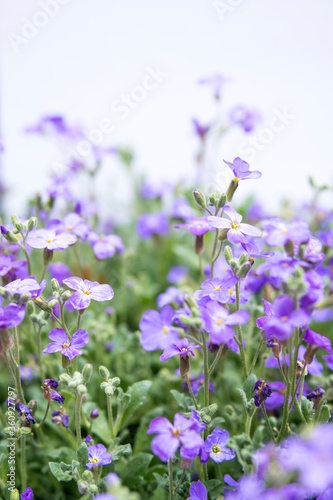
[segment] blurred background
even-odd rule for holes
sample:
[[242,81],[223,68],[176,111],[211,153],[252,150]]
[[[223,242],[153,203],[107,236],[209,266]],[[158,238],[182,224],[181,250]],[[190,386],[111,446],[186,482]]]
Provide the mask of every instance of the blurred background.
[[[232,128],[217,141],[213,139],[207,149],[206,167],[210,173],[200,180],[204,188],[226,182],[222,160],[240,156],[249,162],[252,168],[264,172],[261,180],[244,182],[242,196],[254,192],[272,211],[282,197],[291,197],[301,201],[309,194],[308,177],[311,173],[319,183],[332,182],[331,150],[333,102],[332,98],[333,78],[331,58],[333,46],[333,4],[331,0],[281,2],[277,0],[158,0],[1,0],[1,73],[0,118],[3,145],[1,180],[8,189],[7,210],[20,212],[26,198],[44,187],[48,174],[66,164],[66,152],[62,151],[50,140],[24,132],[25,128],[37,124],[43,115],[63,115],[71,125],[84,130],[90,140],[100,147],[131,147],[135,153],[134,168],[154,179],[179,180],[192,176],[200,146],[192,122],[194,118],[206,126],[218,118],[222,124],[230,122],[230,110],[242,105],[262,116],[252,131],[247,132],[240,126]],[[102,197],[108,197],[111,185],[119,185],[114,202],[126,195],[126,181],[113,154],[106,156],[99,188]],[[225,77],[219,100],[214,99],[213,85],[200,85],[197,80],[221,73]],[[80,144],[81,154],[85,155],[85,144]]]

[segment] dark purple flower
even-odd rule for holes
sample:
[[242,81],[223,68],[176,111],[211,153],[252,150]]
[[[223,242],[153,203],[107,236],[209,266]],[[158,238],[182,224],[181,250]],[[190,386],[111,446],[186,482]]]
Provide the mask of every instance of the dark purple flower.
[[261,237],[261,230],[255,227],[245,223],[242,223],[242,216],[235,211],[231,206],[227,205],[223,208],[223,212],[230,218],[228,219],[223,217],[209,216],[208,219],[212,226],[219,229],[227,231],[227,237],[230,242],[234,244],[243,243],[247,243],[248,241],[243,234],[246,234],[255,237]]
[[201,447],[203,443],[202,437],[193,429],[196,427],[196,423],[186,418],[181,414],[177,413],[174,417],[174,424],[170,424],[172,423],[164,417],[158,417],[151,421],[148,429],[147,434],[158,434],[153,439],[151,445],[153,453],[159,457],[162,461],[167,462],[175,453],[180,445],[182,445],[187,449],[196,449]]
[[201,123],[196,119],[192,119],[192,123],[194,128],[194,130],[197,136],[203,141],[205,140],[207,135],[211,129],[212,128],[212,124],[204,125]]
[[107,452],[107,451],[106,447],[102,444],[99,444],[95,445],[89,445],[88,450],[90,462],[85,465],[90,469],[91,469],[96,466],[103,465],[107,465],[111,463],[112,461],[112,454]]
[[183,338],[176,341],[171,345],[165,349],[160,357],[160,361],[165,361],[172,357],[179,355],[182,356],[186,356],[190,354],[194,357],[193,349],[199,349],[202,347],[198,345],[190,345],[187,338]]
[[28,235],[26,241],[29,245],[33,248],[41,249],[46,248],[49,250],[63,250],[69,247],[69,245],[73,244],[77,241],[77,237],[73,234],[64,232],[62,233],[57,233],[53,230],[43,229],[33,229]]
[[122,239],[117,235],[106,235],[108,236],[103,235],[99,236],[95,233],[91,232],[88,239],[91,243],[92,248],[94,253],[96,257],[100,260],[111,257],[118,251],[120,253],[124,252],[124,247]]
[[99,412],[97,408],[93,408],[90,413],[90,417],[91,419],[95,419],[99,417]]
[[264,380],[260,379],[255,383],[253,391],[257,393],[254,396],[254,401],[256,406],[259,407],[267,398],[271,396],[272,392],[271,388]]
[[234,331],[232,326],[248,323],[250,316],[249,312],[242,310],[231,313],[217,301],[210,301],[202,311],[202,317],[205,323],[205,327],[210,336],[211,343],[218,344],[227,343],[234,338]]
[[230,303],[235,301],[235,286],[238,281],[238,278],[234,276],[229,278],[228,276],[224,278],[215,278],[207,280],[201,284],[201,290],[196,291],[194,294],[194,298],[200,301],[203,297],[208,297],[212,300],[218,301],[222,303]]
[[169,226],[168,217],[163,213],[147,213],[140,216],[138,220],[136,225],[136,229],[138,234],[141,239],[149,239],[154,235],[158,235],[167,236],[169,233]]
[[288,295],[277,296],[272,305],[264,299],[263,299],[266,316],[257,319],[257,327],[265,331],[266,338],[269,340],[275,338],[280,341],[288,339],[292,334],[296,327],[303,327],[309,322],[310,318],[308,313],[302,309],[295,309],[295,303]]
[[71,360],[75,357],[82,354],[81,348],[87,346],[89,339],[88,332],[82,329],[75,332],[70,340],[69,340],[67,335],[65,331],[59,328],[55,328],[48,335],[49,339],[53,341],[43,351],[43,353],[52,353],[61,351],[62,355],[67,357]]
[[216,463],[220,463],[225,460],[229,461],[235,458],[235,450],[225,447],[229,438],[229,433],[225,430],[220,429],[222,428],[216,428],[207,438],[204,444],[204,448],[205,452],[209,454],[210,458]]
[[200,236],[205,234],[209,231],[214,229],[213,225],[209,222],[208,218],[193,218],[184,224],[176,225],[173,227],[178,228],[187,228],[190,232],[192,234],[196,236]]
[[21,500],[32,500],[34,498],[34,494],[32,489],[29,486],[21,495]]
[[235,124],[239,124],[243,128],[244,132],[251,132],[257,125],[261,120],[261,116],[257,110],[250,110],[243,106],[240,105],[233,108],[230,112],[230,121]]
[[87,435],[85,439],[86,444],[89,445],[91,444],[92,440],[91,436],[89,435]]
[[160,313],[154,310],[149,310],[144,313],[140,322],[139,326],[141,333],[140,341],[143,348],[147,351],[153,351],[159,349],[164,349],[172,344],[179,339],[178,331],[173,328],[172,324],[174,312],[171,306],[167,306],[163,307]]
[[288,241],[292,241],[296,243],[300,243],[308,241],[311,237],[311,233],[309,229],[308,224],[305,220],[299,218],[288,224],[287,224],[280,218],[275,217],[264,220],[261,225],[264,231],[263,239],[270,246],[284,246]]
[[16,405],[16,410],[18,411],[18,415],[24,426],[26,423],[29,427],[30,426],[30,422],[34,424],[36,423],[35,419],[32,416],[32,410],[27,406],[20,402],[19,401]]
[[110,300],[114,297],[114,293],[112,287],[107,284],[101,284],[87,280],[83,280],[78,277],[71,277],[63,280],[64,284],[75,291],[70,298],[69,301],[74,308],[78,310],[86,309],[90,305],[91,299],[99,302]]
[[69,426],[69,418],[65,410],[61,405],[60,410],[56,410],[52,412],[52,419],[51,417],[52,422],[56,424],[57,425],[61,425],[64,427],[68,428]]
[[58,386],[58,382],[56,380],[52,379],[45,379],[43,385],[43,395],[45,399],[49,402],[56,401],[62,404],[65,402],[65,397],[58,393],[56,390]]
[[191,496],[186,499],[188,500],[207,500],[207,490],[204,484],[199,480],[197,482],[193,483],[190,487],[189,492]]
[[306,397],[308,400],[312,400],[314,401],[314,405],[313,408],[316,409],[318,408],[319,403],[323,397],[323,396],[325,393],[325,391],[321,388],[322,386],[321,385],[317,385],[316,389],[315,389],[308,394],[307,393]]
[[331,345],[331,341],[326,337],[307,328],[303,340],[309,344],[312,345],[317,346],[326,350],[328,353],[333,354],[332,348]]
[[254,179],[259,179],[262,175],[262,173],[258,171],[251,171],[250,168],[249,164],[245,161],[238,157],[237,157],[232,161],[234,162],[229,162],[225,160],[223,160],[230,168],[232,171],[234,175],[237,180]]

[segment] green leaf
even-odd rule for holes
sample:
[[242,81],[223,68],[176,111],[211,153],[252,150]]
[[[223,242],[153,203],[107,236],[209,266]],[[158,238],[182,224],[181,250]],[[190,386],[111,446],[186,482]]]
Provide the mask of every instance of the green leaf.
[[307,422],[312,422],[314,417],[313,402],[309,400],[305,397],[303,396],[302,398],[301,409],[304,416]]
[[257,380],[257,377],[253,374],[251,374],[246,380],[244,383],[243,388],[243,390],[246,396],[247,401],[249,401],[251,400],[253,396],[253,392],[254,386]]
[[5,484],[7,481],[7,476],[6,478],[7,470],[7,455],[6,457],[5,453],[1,453],[0,458],[0,480],[2,480]]
[[63,481],[68,482],[72,480],[73,479],[71,474],[66,471],[71,470],[71,466],[66,464],[63,462],[59,463],[53,462],[49,462],[49,467],[51,471],[55,478],[59,481]]
[[327,422],[330,418],[330,411],[328,405],[323,405],[321,409],[320,414],[318,420],[320,422]]
[[253,404],[248,402],[247,397],[245,392],[242,388],[238,388],[235,390],[239,393],[241,400],[242,404],[245,410],[246,411],[251,408],[252,405]]
[[132,448],[130,444],[128,443],[124,445],[119,445],[114,448],[111,453],[112,453],[112,461],[115,462],[119,460],[123,457],[128,456],[132,454]]
[[139,477],[144,475],[148,468],[153,457],[153,454],[143,453],[138,453],[137,455],[131,458],[127,464],[125,471],[125,474],[123,478],[123,482],[129,486],[133,486],[139,479]]
[[86,444],[86,443],[83,442],[79,447],[76,453],[77,453],[77,457],[79,462],[81,466],[85,468],[87,463],[89,462],[89,457],[88,448]]
[[[220,481],[216,479],[212,479],[207,481],[206,481],[205,485],[207,489],[207,492],[214,492],[212,491],[218,488],[222,488],[223,483]],[[222,489],[221,489],[220,494],[222,491]]]
[[130,387],[128,389],[126,393],[131,396],[131,400],[122,418],[121,422],[121,426],[141,407],[143,403],[147,396],[149,390],[153,382],[148,380],[144,380],[139,382],[135,383]]
[[190,399],[185,394],[181,393],[176,390],[171,390],[170,392],[180,407],[181,408],[185,410],[188,410],[188,403]]

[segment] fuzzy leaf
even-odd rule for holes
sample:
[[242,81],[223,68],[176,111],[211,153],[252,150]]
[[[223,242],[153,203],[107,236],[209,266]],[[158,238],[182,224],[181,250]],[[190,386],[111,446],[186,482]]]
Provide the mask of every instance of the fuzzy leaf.
[[72,480],[73,479],[70,473],[66,472],[71,469],[71,466],[66,464],[63,462],[59,463],[53,462],[49,462],[49,466],[51,471],[55,478],[59,481],[63,481],[68,482]]
[[123,482],[129,486],[135,485],[138,480],[140,476],[144,475],[148,468],[153,457],[153,454],[143,453],[138,453],[137,455],[131,458],[127,464],[125,471],[125,474],[123,478]]
[[88,448],[86,444],[86,443],[83,442],[80,446],[77,451],[77,457],[79,462],[81,466],[85,468],[87,463],[89,462],[89,457]]
[[149,390],[152,384],[152,382],[148,380],[144,380],[139,382],[135,383],[130,387],[128,389],[126,393],[130,395],[131,399],[129,404],[123,416],[121,422],[122,426],[142,405],[147,396]]

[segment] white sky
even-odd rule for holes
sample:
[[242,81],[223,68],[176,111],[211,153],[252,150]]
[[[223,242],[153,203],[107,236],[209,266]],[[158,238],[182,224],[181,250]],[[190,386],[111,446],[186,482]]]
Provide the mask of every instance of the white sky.
[[[57,13],[24,44],[19,44],[17,54],[9,40],[10,32],[20,36],[26,22],[37,18],[42,0],[1,0],[1,124],[6,146],[3,162],[4,176],[11,189],[7,204],[8,212],[21,210],[23,197],[31,194],[44,184],[46,173],[54,161],[61,160],[51,144],[33,136],[26,137],[22,132],[23,127],[34,122],[44,114],[61,113],[74,123],[83,123],[88,130],[94,128],[106,117],[116,123],[114,133],[105,136],[105,144],[121,144],[133,146],[137,155],[136,168],[166,178],[185,177],[192,168],[196,151],[190,121],[193,116],[208,122],[214,111],[208,90],[196,84],[198,78],[220,72],[233,79],[226,87],[224,101],[228,107],[240,103],[260,110],[264,119],[257,133],[270,122],[276,111],[286,110],[295,117],[250,161],[252,168],[264,172],[260,181],[250,181],[242,189],[244,194],[254,191],[272,208],[281,197],[288,195],[302,201],[308,193],[307,178],[311,173],[321,182],[333,181],[331,161],[332,152],[333,81],[332,60],[333,38],[333,2],[329,0],[219,0],[229,8],[221,20],[210,0],[62,0]],[[112,108],[114,101],[141,83],[149,68],[157,65],[169,75],[122,121]],[[239,131],[229,135],[216,155],[216,164],[223,158],[231,160],[238,154],[245,138]],[[111,160],[105,171],[107,182],[115,185],[118,181],[119,171]]]

